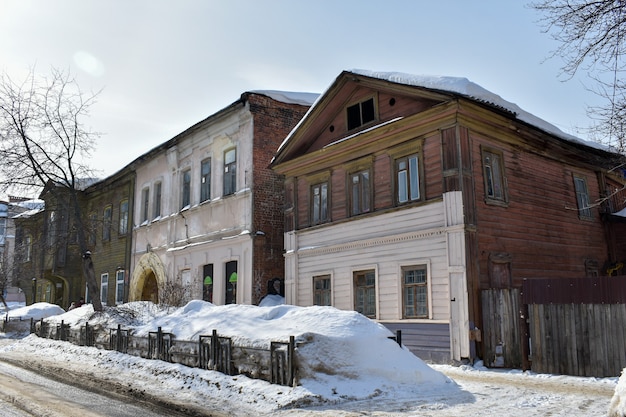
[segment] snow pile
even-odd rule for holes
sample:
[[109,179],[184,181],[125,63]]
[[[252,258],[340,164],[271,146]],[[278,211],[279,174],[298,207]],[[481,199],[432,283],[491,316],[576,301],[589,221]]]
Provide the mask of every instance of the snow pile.
[[624,369],[619,379],[612,399],[610,404],[608,417],[626,417],[626,369]]
[[64,314],[66,311],[57,305],[41,302],[26,306],[24,306],[12,309],[7,312],[7,318],[14,319],[31,320],[29,319],[39,320],[43,318]]
[[86,305],[49,318],[45,321],[54,324],[63,322],[76,329],[87,323],[104,328],[115,328],[119,323],[124,328],[131,329],[133,335],[147,337],[149,333],[161,328],[163,332],[173,333],[177,340],[197,341],[200,335],[209,335],[214,328],[220,336],[230,337],[235,345],[268,349],[271,341],[288,342],[291,335],[295,337],[300,382],[303,386],[311,388],[319,395],[332,396],[338,392],[349,397],[366,397],[382,390],[392,390],[399,385],[435,389],[453,385],[447,377],[431,368],[410,352],[388,338],[393,335],[387,328],[354,311],[344,311],[331,307],[302,307],[280,304],[281,300],[275,297],[266,302],[275,305],[266,307],[236,304],[221,306],[198,300],[191,301],[185,307],[171,308],[157,306],[150,302],[132,302],[116,307],[107,307],[102,313],[94,313],[92,305]]

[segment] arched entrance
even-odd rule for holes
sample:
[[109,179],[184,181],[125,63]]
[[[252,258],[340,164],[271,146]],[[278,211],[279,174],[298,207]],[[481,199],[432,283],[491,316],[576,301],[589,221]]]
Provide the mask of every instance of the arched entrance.
[[151,252],[142,256],[135,267],[129,288],[129,301],[151,301],[158,304],[159,298],[159,290],[163,288],[166,282],[164,266],[158,256]]
[[152,271],[144,280],[144,284],[142,290],[141,297],[141,301],[150,301],[156,304],[158,303],[158,287],[157,283],[156,278]]

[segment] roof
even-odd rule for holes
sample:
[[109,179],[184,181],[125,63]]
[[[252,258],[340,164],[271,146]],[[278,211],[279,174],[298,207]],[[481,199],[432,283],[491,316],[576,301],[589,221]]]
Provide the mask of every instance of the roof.
[[324,99],[329,92],[337,83],[339,79],[351,74],[377,79],[397,84],[420,88],[443,93],[456,95],[508,112],[513,117],[549,134],[564,140],[609,152],[612,151],[604,145],[595,142],[587,141],[564,132],[555,126],[540,118],[524,110],[517,105],[504,99],[498,95],[463,77],[415,75],[398,72],[380,72],[361,69],[353,69],[341,73],[330,87],[322,94],[314,105],[309,110],[302,120],[298,123],[279,147],[277,154],[280,154],[285,146],[304,121]]

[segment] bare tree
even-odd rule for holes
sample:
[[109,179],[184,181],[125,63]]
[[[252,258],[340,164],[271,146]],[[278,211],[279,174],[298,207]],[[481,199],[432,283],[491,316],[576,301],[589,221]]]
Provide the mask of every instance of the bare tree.
[[81,181],[93,176],[86,162],[99,135],[83,126],[83,120],[88,117],[90,108],[95,102],[97,94],[85,95],[69,72],[52,69],[50,77],[38,79],[32,71],[24,82],[16,82],[5,74],[0,77],[0,168],[0,191],[12,190],[23,193],[39,189],[51,183],[50,191],[60,198],[69,199],[69,213],[76,227],[77,239],[83,258],[83,270],[95,311],[103,310],[98,287],[87,242],[86,230],[79,200]]
[[624,59],[626,51],[626,0],[541,0],[530,3],[531,7],[544,14],[540,21],[546,33],[550,33],[555,40],[559,42],[559,46],[552,55],[564,59],[564,64],[561,68],[562,74],[570,78],[579,71],[587,71],[594,84],[590,89],[604,99],[604,104],[588,108],[588,114],[596,122],[591,132],[595,139],[612,146],[622,153],[626,152],[626,85],[622,78],[626,70],[626,63]]

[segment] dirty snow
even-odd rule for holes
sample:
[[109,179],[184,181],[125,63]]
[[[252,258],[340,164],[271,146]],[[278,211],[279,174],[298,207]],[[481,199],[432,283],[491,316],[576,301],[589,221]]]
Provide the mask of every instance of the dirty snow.
[[114,328],[119,322],[125,328],[132,328],[136,334],[142,334],[161,326],[164,331],[174,333],[177,339],[195,340],[199,334],[209,334],[214,329],[243,343],[260,346],[292,336],[296,336],[301,378],[297,387],[277,386],[241,375],[229,376],[214,372],[92,348],[76,346],[70,343],[38,338],[34,335],[6,334],[0,349],[0,358],[28,358],[96,378],[131,386],[140,391],[236,416],[252,415],[339,416],[463,416],[472,415],[495,416],[607,416],[612,396],[616,405],[626,393],[626,381],[617,378],[587,378],[537,374],[515,370],[488,370],[479,362],[473,366],[428,365],[386,337],[392,334],[384,327],[354,312],[337,310],[331,307],[298,307],[280,304],[280,297],[269,297],[265,307],[241,305],[218,306],[195,300],[180,308],[165,308],[146,302],[129,303],[97,313],[88,305],[60,314],[57,306],[41,303],[11,311],[10,315],[22,314],[40,317],[49,314],[48,321],[80,326],[86,323]]

